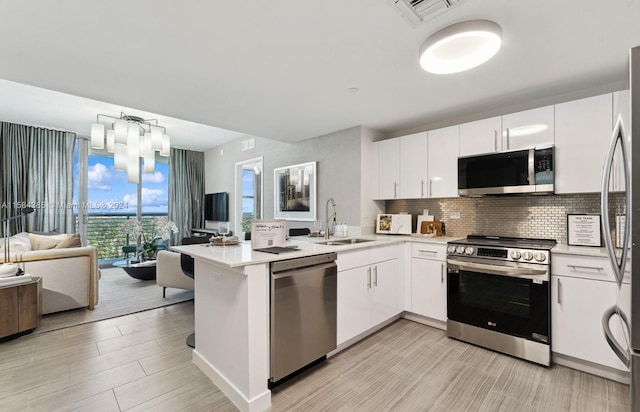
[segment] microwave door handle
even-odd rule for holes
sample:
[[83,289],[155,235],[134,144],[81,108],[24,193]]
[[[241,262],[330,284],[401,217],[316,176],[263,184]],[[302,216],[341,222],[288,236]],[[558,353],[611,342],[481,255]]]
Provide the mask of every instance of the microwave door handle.
[[630,352],[620,344],[611,331],[610,326],[610,320],[614,315],[618,315],[624,323],[628,332],[629,328],[629,323],[625,313],[621,311],[617,305],[613,305],[604,312],[602,318],[602,325],[606,341],[617,356],[629,369],[630,365]]

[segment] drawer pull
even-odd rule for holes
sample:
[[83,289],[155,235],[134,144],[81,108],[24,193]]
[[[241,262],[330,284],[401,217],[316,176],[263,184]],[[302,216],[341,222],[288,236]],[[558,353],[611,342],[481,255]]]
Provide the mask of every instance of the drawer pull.
[[423,250],[421,249],[417,251],[420,253],[427,253],[436,254],[439,252],[430,250]]
[[575,270],[579,269],[583,269],[599,271],[604,271],[604,268],[600,267],[583,266],[575,265],[566,265],[569,267],[574,269]]

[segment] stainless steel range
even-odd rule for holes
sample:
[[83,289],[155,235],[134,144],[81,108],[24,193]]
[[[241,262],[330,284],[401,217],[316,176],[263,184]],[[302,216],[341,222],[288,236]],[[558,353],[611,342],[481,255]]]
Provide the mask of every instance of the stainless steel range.
[[448,291],[447,310],[447,336],[549,366],[551,350],[550,293],[550,251],[556,244],[555,240],[483,236],[473,235],[461,240],[448,243],[447,254]]

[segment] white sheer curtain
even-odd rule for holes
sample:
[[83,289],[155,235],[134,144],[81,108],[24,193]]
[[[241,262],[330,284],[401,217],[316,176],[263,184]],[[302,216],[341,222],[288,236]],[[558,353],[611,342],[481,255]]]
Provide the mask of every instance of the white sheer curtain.
[[0,183],[0,196],[2,196],[3,207],[2,217],[19,214],[22,207],[29,206],[36,210],[26,218],[26,227],[22,227],[21,220],[17,219],[11,229],[11,233],[22,231],[58,231],[62,233],[75,233],[75,224],[72,205],[73,193],[73,154],[76,137],[74,133],[46,129],[23,125],[0,122],[0,156],[2,175]]
[[204,197],[204,153],[181,149],[171,148],[169,162],[169,193],[168,216],[178,227],[178,233],[173,235],[172,244],[179,244],[179,240],[191,234],[191,229],[195,227],[204,227],[203,207]]

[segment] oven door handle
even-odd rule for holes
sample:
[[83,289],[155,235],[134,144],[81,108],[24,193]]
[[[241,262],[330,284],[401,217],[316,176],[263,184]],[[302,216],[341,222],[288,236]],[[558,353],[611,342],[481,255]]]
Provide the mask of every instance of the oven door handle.
[[[508,267],[496,265],[490,265],[463,261],[452,259],[447,259],[448,269],[456,269],[466,271],[472,271],[480,273],[490,274],[504,276],[530,279],[535,280],[548,280],[548,269],[538,269],[515,267]],[[546,277],[546,279],[540,279],[540,277]]]

